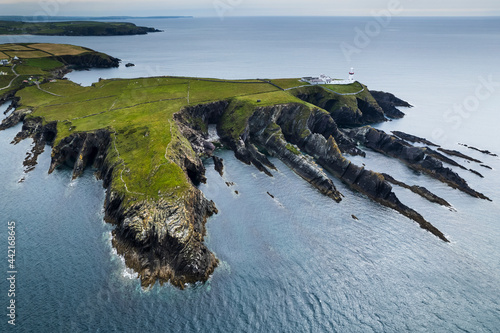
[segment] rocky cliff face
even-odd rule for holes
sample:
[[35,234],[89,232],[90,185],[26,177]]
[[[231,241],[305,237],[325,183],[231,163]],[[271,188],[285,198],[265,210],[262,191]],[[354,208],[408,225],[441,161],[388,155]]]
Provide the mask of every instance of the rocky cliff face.
[[388,117],[397,119],[399,118],[403,118],[405,114],[396,107],[413,107],[409,103],[398,98],[390,93],[379,91],[375,91],[371,90],[370,92],[378,104],[384,111],[384,112]]
[[[185,284],[207,280],[218,264],[218,260],[203,243],[206,231],[205,224],[208,217],[217,212],[215,204],[204,197],[200,190],[192,186],[181,196],[151,200],[133,200],[132,204],[113,188],[114,171],[116,166],[107,158],[111,145],[111,134],[107,129],[90,132],[81,132],[62,139],[52,150],[49,173],[62,166],[73,167],[73,178],[79,177],[87,166],[97,169],[96,175],[103,180],[103,185],[107,191],[105,205],[105,220],[117,226],[113,232],[113,244],[119,254],[124,256],[127,266],[135,270],[138,274],[144,287],[151,286],[157,281],[161,283],[169,281],[180,288],[184,288]],[[47,143],[52,143],[57,133],[57,123],[44,124],[41,118],[24,118],[31,110],[15,110],[2,124],[2,128],[9,127],[24,119],[23,127],[14,140],[14,143],[27,138],[33,138],[35,143],[32,154],[26,158],[32,168],[36,163],[36,159]],[[201,160],[182,164],[186,174],[193,173],[190,178],[202,180],[204,171]],[[186,157],[185,161],[190,161],[190,157]]]
[[386,121],[384,111],[367,90],[357,95],[345,94],[347,95],[335,94],[317,86],[313,87],[307,87],[307,89],[301,89],[291,90],[294,95],[302,100],[317,106],[329,112],[332,118],[338,126],[344,127],[357,126]]
[[213,272],[218,263],[217,257],[204,245],[205,227],[207,217],[217,212],[215,205],[212,201],[207,200],[199,190],[193,187],[181,197],[170,200],[161,199],[154,201],[141,201],[127,208],[123,208],[123,203],[118,195],[108,188],[105,206],[107,220],[116,224],[116,228],[113,232],[113,245],[119,254],[124,256],[126,264],[137,272],[144,287],[151,286],[158,280],[161,284],[168,281],[183,290],[185,284],[200,281],[206,281]]
[[[336,141],[333,136],[326,137],[317,133],[311,133],[307,136],[297,137],[299,146],[307,153],[316,158],[318,163],[352,188],[366,195],[372,199],[384,205],[394,209],[418,223],[423,228],[429,231],[443,240],[448,241],[442,233],[428,222],[418,213],[401,203],[393,192],[390,184],[386,181],[382,175],[358,166],[347,160],[341,153]],[[293,135],[293,132],[288,134]]]
[[325,121],[325,111],[318,109],[312,109],[302,104],[290,104],[256,108],[254,113],[248,120],[247,129],[238,142],[222,131],[219,133],[235,151],[238,158],[242,156],[250,156],[249,160],[253,163],[252,154],[247,153],[254,144],[264,148],[267,152],[279,158],[299,175],[313,185],[321,192],[339,202],[341,195],[328,177],[309,156],[314,157],[319,164],[352,188],[364,194],[383,205],[391,208],[417,222],[423,229],[427,230],[444,241],[448,241],[442,233],[417,212],[401,203],[393,192],[391,186],[382,175],[355,165],[349,161],[343,156],[334,136],[349,144],[353,144],[339,132],[334,121]]
[[[127,266],[139,273],[143,287],[151,286],[157,281],[163,283],[169,281],[182,289],[187,282],[206,281],[217,265],[218,261],[213,253],[209,251],[203,243],[205,232],[205,224],[208,217],[217,212],[213,202],[207,200],[199,190],[192,185],[181,197],[138,200],[131,204],[113,188],[112,182],[115,165],[110,164],[106,156],[111,144],[111,133],[107,130],[101,130],[91,133],[77,133],[61,140],[59,144],[53,148],[51,166],[49,172],[62,165],[73,165],[73,177],[78,177],[86,167],[91,165],[98,169],[97,176],[102,179],[107,190],[105,205],[106,220],[116,225],[113,235],[113,244],[119,254],[124,256]],[[195,163],[187,163],[183,166],[186,174],[196,171]],[[191,175],[193,179],[198,177]]]

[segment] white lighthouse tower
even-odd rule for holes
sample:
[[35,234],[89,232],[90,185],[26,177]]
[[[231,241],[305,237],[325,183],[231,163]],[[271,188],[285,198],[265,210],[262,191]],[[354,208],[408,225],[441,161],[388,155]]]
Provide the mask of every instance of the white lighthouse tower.
[[354,82],[354,77],[353,79],[354,73],[354,68],[351,68],[349,74],[349,80],[350,82]]

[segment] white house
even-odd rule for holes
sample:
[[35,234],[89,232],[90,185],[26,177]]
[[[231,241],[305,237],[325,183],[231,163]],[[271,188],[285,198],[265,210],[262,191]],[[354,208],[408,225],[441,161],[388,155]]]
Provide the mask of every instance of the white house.
[[1,59],[3,60],[0,60],[0,64],[3,65],[8,65],[9,64],[9,60],[5,59]]
[[331,84],[333,81],[330,77],[323,74],[318,77],[303,77],[301,80],[301,81],[306,82],[313,85],[322,84]]

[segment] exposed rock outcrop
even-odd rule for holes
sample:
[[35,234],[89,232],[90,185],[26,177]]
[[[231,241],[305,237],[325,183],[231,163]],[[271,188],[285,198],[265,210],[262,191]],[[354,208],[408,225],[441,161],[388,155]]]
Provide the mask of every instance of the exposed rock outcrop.
[[396,107],[408,107],[406,108],[413,107],[409,103],[398,98],[390,93],[379,91],[375,91],[371,90],[370,92],[378,104],[383,110],[388,117],[397,119],[402,118],[406,115]]
[[133,268],[140,276],[143,287],[152,286],[158,279],[161,284],[168,281],[182,290],[187,283],[193,283],[199,281],[206,281],[213,272],[218,263],[217,257],[203,244],[206,231],[205,226],[207,217],[217,212],[214,203],[206,199],[200,191],[193,187],[183,197],[179,197],[172,200],[140,201],[124,209],[121,199],[108,190],[105,206],[107,220],[118,224],[113,233],[113,245],[119,254],[124,256],[127,266]]
[[[307,112],[308,108],[301,104],[286,104],[284,105],[277,105],[270,107],[262,107],[256,108],[254,114],[249,118],[247,129],[245,132],[245,140],[241,139],[237,141],[220,129],[219,134],[231,147],[236,147],[235,154],[237,158],[258,163],[262,162],[262,157],[256,155],[255,146],[251,143],[255,143],[262,147],[270,154],[277,157],[304,179],[310,183],[322,193],[330,197],[339,203],[341,196],[328,176],[311,159],[304,155],[295,147],[291,143],[299,141],[291,133],[299,130],[301,135],[310,135],[310,131],[307,126],[310,116]],[[281,116],[286,115],[293,118],[293,121],[285,124],[286,120]],[[290,133],[289,138],[294,140],[287,141],[285,132]],[[286,130],[282,131],[287,126]]]
[[2,122],[0,125],[0,130],[4,130],[8,128],[12,127],[16,125],[20,122],[24,120],[26,116],[32,113],[32,109],[15,109],[9,116],[2,120]]
[[[323,127],[321,133],[312,133],[317,119],[323,117],[324,111],[317,109],[312,109],[304,105],[291,103],[283,105],[256,108],[253,114],[249,119],[245,136],[247,142],[255,142],[271,154],[278,157],[298,174],[309,182],[321,192],[337,201],[341,201],[341,195],[326,174],[310,160],[302,154],[300,150],[316,158],[319,164],[351,187],[383,205],[390,207],[418,223],[422,227],[443,240],[448,241],[442,233],[415,211],[401,203],[392,191],[392,187],[381,175],[353,164],[343,156],[332,134],[336,128]],[[290,146],[293,142],[297,147]],[[219,133],[222,137],[225,133]]]
[[99,130],[94,132],[81,132],[73,134],[70,136],[62,139],[57,146],[52,149],[51,160],[51,164],[49,170],[49,174],[53,172],[57,167],[65,165],[73,168],[73,179],[79,177],[87,166],[92,166],[98,168],[104,167],[104,163],[111,141],[110,132],[107,130]]
[[329,112],[332,118],[338,126],[344,127],[355,126],[359,126],[373,123],[387,121],[383,110],[371,96],[368,91],[358,95],[342,95],[334,94],[318,86],[302,89],[296,89],[291,91],[295,96],[305,101],[324,109]]
[[393,134],[398,137],[406,141],[416,143],[420,143],[425,144],[431,146],[439,147],[438,145],[424,138],[409,134],[399,131],[392,131]]
[[470,146],[466,144],[459,143],[459,145],[469,148],[469,149],[477,151],[490,156],[497,157],[498,157],[498,155],[489,151],[489,150],[480,149],[472,146]]
[[466,160],[478,163],[484,163],[481,161],[476,159],[462,153],[456,150],[450,150],[442,148],[438,148],[438,150],[447,154],[451,156],[454,156],[465,159]]
[[350,135],[354,138],[359,141],[367,147],[384,154],[397,158],[415,170],[421,171],[447,184],[452,187],[460,190],[474,197],[489,200],[485,195],[470,188],[466,181],[449,168],[443,166],[442,162],[435,158],[436,154],[428,148],[421,148],[412,146],[394,136],[389,135],[384,132],[368,126],[349,130]]
[[78,55],[65,55],[56,57],[57,59],[73,69],[103,68],[110,68],[119,66],[120,59],[109,56],[105,54],[92,51]]
[[223,159],[218,157],[214,155],[215,156],[212,156],[214,163],[214,167],[217,172],[222,176],[223,176],[223,167],[224,169],[223,163]]
[[174,114],[174,119],[184,137],[186,137],[190,143],[194,151],[198,154],[204,154],[210,156],[215,148],[215,147],[212,143],[208,141],[208,124],[216,124],[229,104],[227,101],[219,101],[211,103],[201,104],[193,106],[185,107],[178,112]]
[[408,189],[426,199],[431,202],[450,208],[453,207],[447,201],[440,197],[434,194],[424,187],[416,185],[411,186],[403,182],[399,181],[395,179],[391,176],[385,173],[382,173],[385,179],[391,183],[402,187]]

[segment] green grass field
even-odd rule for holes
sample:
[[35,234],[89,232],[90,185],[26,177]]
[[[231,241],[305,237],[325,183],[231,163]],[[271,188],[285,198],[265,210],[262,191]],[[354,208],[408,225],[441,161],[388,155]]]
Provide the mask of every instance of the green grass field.
[[332,84],[322,85],[320,86],[334,91],[341,94],[350,93],[355,93],[359,92],[363,90],[363,86],[358,82],[353,82],[355,83],[344,85]]
[[[117,165],[112,182],[114,188],[127,198],[154,199],[161,197],[174,197],[191,186],[182,168],[182,154],[194,154],[188,141],[181,135],[172,115],[186,106],[228,99],[234,108],[224,126],[229,126],[236,135],[240,134],[255,107],[302,101],[270,84],[259,81],[236,81],[232,82],[194,78],[174,77],[159,77],[157,78],[123,79],[102,80],[90,87],[82,87],[66,80],[59,80],[41,85],[41,89],[61,96],[54,96],[32,86],[22,89],[17,94],[20,99],[20,106],[34,109],[31,117],[42,117],[45,122],[57,121],[58,133],[54,144],[75,132],[86,132],[106,128],[112,132],[112,147],[108,154],[109,162]],[[56,62],[47,62],[34,59],[27,62],[26,70],[40,66],[37,71],[57,66]]]

